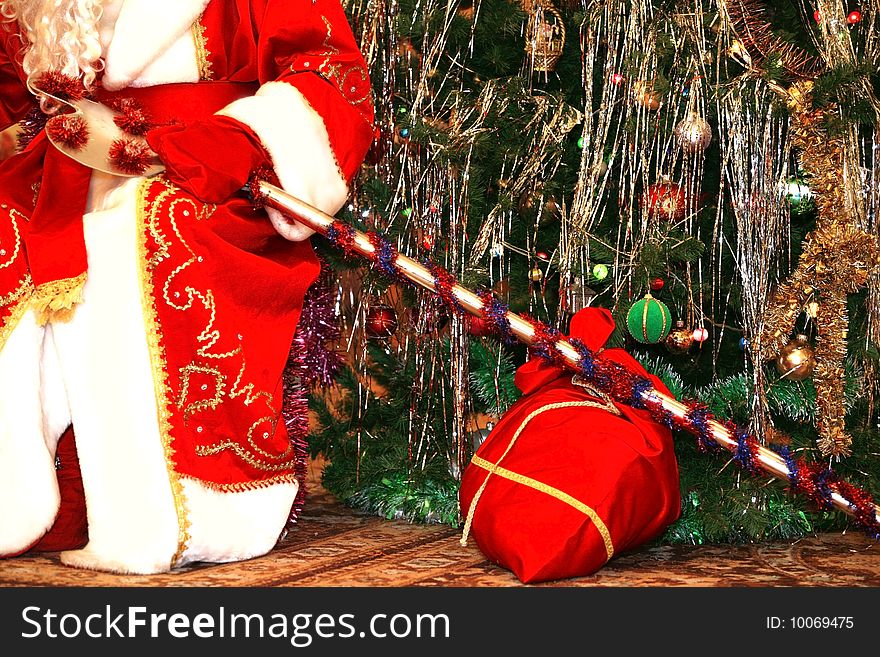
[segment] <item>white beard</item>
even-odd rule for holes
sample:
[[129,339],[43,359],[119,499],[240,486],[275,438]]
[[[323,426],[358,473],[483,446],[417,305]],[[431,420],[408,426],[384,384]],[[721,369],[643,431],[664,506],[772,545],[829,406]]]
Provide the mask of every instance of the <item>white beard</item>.
[[102,65],[100,61],[102,51],[97,24],[101,15],[101,0],[7,0],[1,4],[4,15],[16,18],[21,26],[23,35],[30,44],[23,57],[23,67],[31,80],[48,71],[57,71],[76,78],[81,78],[87,87],[91,87]]

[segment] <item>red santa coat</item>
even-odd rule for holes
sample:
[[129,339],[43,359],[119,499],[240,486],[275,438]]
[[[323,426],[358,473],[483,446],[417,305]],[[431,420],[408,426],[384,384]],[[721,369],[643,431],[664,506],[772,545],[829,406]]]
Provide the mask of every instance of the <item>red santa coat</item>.
[[[193,560],[232,560],[266,552],[280,528],[277,510],[264,524],[236,532],[261,534],[259,541],[218,548],[223,509],[237,506],[241,518],[260,517],[259,508],[281,509],[296,488],[294,455],[280,416],[283,370],[305,291],[319,271],[305,230],[271,211],[256,210],[242,194],[221,205],[205,205],[162,179],[120,181],[96,174],[89,190],[67,189],[67,201],[85,203],[85,298],[69,325],[52,324],[70,413],[48,411],[47,355],[42,356],[43,379],[33,382],[41,391],[43,438],[50,456],[67,419],[74,422],[83,469],[92,541],[82,557],[70,556],[69,564],[131,572],[153,572]],[[347,199],[348,185],[371,141],[372,104],[366,68],[340,5],[334,0],[213,0],[118,0],[106,4],[100,27],[106,64],[101,87],[125,97],[127,90],[196,83],[210,97],[214,80],[252,85],[225,104],[206,100],[205,113],[223,113],[251,127],[272,157],[275,173],[286,190],[331,214]],[[0,390],[13,368],[26,367],[17,335],[32,332],[31,299],[79,277],[67,276],[73,259],[69,231],[39,236],[29,220],[43,199],[52,197],[46,186],[66,185],[62,175],[50,175],[38,153],[51,148],[40,135],[26,151],[0,166]],[[102,512],[114,490],[132,496],[132,483],[100,481],[104,470],[133,468],[134,463],[111,463],[113,454],[127,461],[140,461],[140,446],[127,453],[111,433],[126,432],[139,416],[160,445],[165,473],[150,475],[146,498],[168,483],[175,516],[175,551],[167,555],[169,540],[153,555],[128,556],[115,531],[98,527],[120,522],[114,509]],[[91,343],[91,354],[101,356],[92,334],[116,323],[114,305],[97,297],[118,295],[118,304],[132,304],[129,292],[111,289],[115,255],[121,248],[101,225],[110,214],[134,214],[133,237],[142,325],[109,331],[111,341],[131,328],[132,344],[145,338],[149,372],[133,375],[105,363],[64,355],[64,343]],[[21,44],[14,30],[3,32],[0,53],[0,127],[19,120],[32,105],[16,56]],[[58,490],[47,492],[44,507],[28,514],[29,526],[17,531],[15,517],[0,526],[0,554],[20,551],[52,525]],[[132,387],[133,419],[117,415],[102,425],[93,418],[113,414],[100,401],[77,394],[79,370],[94,370],[82,387],[102,391],[110,378],[116,388]],[[28,499],[44,496],[35,487],[46,478],[42,461],[36,471],[6,478],[9,492],[32,486]],[[19,427],[11,426],[0,438],[0,452],[8,444],[8,462],[36,463],[40,460],[13,441]],[[94,436],[82,444],[79,426]],[[222,507],[223,494],[237,499]],[[272,488],[261,501],[255,492]],[[119,353],[128,354],[123,337]],[[169,527],[165,517],[156,526]]]

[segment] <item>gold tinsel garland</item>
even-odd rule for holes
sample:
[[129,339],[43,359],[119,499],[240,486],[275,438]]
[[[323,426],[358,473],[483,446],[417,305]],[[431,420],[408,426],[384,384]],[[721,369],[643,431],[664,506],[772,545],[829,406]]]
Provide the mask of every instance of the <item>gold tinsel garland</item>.
[[880,254],[875,236],[857,227],[840,181],[845,169],[845,147],[841,137],[828,134],[824,124],[826,113],[836,111],[833,105],[821,111],[812,107],[812,83],[805,80],[784,91],[792,116],[792,140],[799,153],[800,165],[809,177],[816,199],[818,212],[817,227],[805,238],[803,251],[795,271],[776,290],[765,317],[765,330],[761,340],[763,359],[775,358],[790,337],[797,318],[808,302],[818,301],[816,318],[817,336],[815,351],[816,366],[813,379],[817,392],[819,448],[825,456],[844,456],[849,454],[852,440],[845,430],[844,377],[848,327],[847,296],[863,287],[880,262]]

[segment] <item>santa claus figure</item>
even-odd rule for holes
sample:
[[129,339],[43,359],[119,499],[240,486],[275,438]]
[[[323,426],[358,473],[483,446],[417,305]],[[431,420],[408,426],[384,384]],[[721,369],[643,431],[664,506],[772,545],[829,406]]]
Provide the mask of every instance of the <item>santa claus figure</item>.
[[[0,129],[21,122],[25,139],[20,152],[0,165],[0,555],[11,557],[45,545],[56,523],[75,444],[87,518],[87,535],[77,544],[50,543],[68,565],[125,573],[157,573],[195,561],[224,562],[249,558],[271,551],[283,529],[298,490],[297,459],[281,419],[282,374],[306,290],[319,271],[305,228],[291,219],[255,206],[241,188],[255,175],[271,178],[295,196],[332,215],[339,209],[372,138],[370,86],[364,62],[338,0],[0,0]],[[55,147],[58,140],[85,150],[96,135],[70,118],[62,100],[84,97],[114,108],[131,143],[121,139],[112,158],[131,175],[121,176],[90,168]],[[141,176],[144,140],[166,168],[160,175]]]

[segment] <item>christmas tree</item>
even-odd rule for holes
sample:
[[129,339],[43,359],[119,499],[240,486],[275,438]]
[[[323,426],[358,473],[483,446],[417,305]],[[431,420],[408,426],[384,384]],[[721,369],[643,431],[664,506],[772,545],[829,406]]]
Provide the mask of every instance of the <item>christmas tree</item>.
[[[618,327],[611,344],[625,347],[680,398],[698,399],[718,415],[749,427],[764,444],[833,469],[864,490],[880,490],[875,404],[880,334],[877,234],[880,105],[874,91],[880,56],[878,3],[852,9],[837,0],[578,1],[556,0],[426,2],[350,0],[346,7],[371,68],[377,114],[375,142],[341,219],[388,236],[399,252],[437,263],[469,288],[490,290],[513,309],[565,332],[573,313],[588,305],[612,309]],[[335,287],[334,310],[343,332],[335,347],[348,356],[332,388],[313,391],[311,450],[328,458],[323,484],[351,505],[392,518],[458,524],[457,483],[477,444],[518,395],[512,373],[530,356],[525,348],[488,334],[486,322],[451,313],[443,299],[408,287],[380,268],[368,269],[316,237]],[[769,540],[848,526],[848,516],[816,507],[763,477],[746,476],[728,457],[705,454],[684,434],[676,442],[682,484],[683,513],[661,541],[688,542]]]

